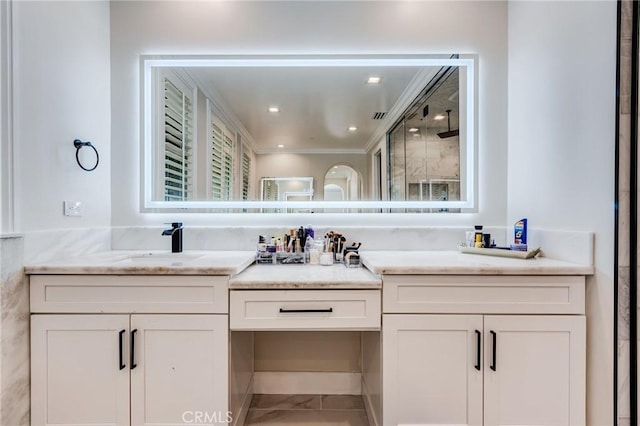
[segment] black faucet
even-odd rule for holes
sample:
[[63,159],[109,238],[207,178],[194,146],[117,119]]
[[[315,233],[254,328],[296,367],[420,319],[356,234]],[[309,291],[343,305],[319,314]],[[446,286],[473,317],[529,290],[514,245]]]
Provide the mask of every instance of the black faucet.
[[162,236],[171,235],[172,239],[172,253],[182,253],[182,236],[183,224],[180,222],[171,222],[172,228],[167,229],[163,230]]

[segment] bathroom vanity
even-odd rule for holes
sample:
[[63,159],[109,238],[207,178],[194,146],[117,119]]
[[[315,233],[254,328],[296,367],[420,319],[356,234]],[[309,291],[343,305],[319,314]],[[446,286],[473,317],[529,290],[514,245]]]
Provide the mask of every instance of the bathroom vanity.
[[[363,256],[365,266],[383,277],[382,380],[382,425],[415,424],[467,424],[471,425],[544,424],[585,425],[586,358],[585,276],[593,273],[592,269],[544,258],[523,261],[447,252],[371,252]],[[375,345],[371,345],[366,351],[376,351]]]
[[226,422],[229,408],[228,315],[228,277],[242,270],[253,261],[253,254],[245,252],[217,253],[188,253],[173,255],[139,252],[113,252],[46,266],[29,268],[31,300],[31,424],[109,424],[114,425],[181,424],[194,419],[198,411],[204,412],[219,425]]
[[206,424],[244,424],[254,387],[265,394],[265,382],[254,384],[254,331],[361,331],[361,391],[370,425],[439,424],[497,425],[502,424],[585,424],[586,362],[585,276],[593,274],[593,267],[546,259],[518,260],[435,251],[431,252],[362,252],[365,268],[301,265],[253,265],[254,252],[189,252],[176,256],[138,252],[115,252],[27,267],[31,288],[32,396],[32,424],[95,424],[136,425],[193,423],[198,411],[208,416]]

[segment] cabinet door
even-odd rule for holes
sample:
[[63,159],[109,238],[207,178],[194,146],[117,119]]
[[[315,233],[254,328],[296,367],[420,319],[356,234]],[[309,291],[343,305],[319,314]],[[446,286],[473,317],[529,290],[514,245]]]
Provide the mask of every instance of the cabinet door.
[[485,418],[484,426],[505,425],[585,425],[586,321],[584,316],[485,316]]
[[129,315],[31,315],[31,425],[129,425],[129,369],[126,361]]
[[483,316],[409,315],[383,315],[383,422],[384,426],[401,425],[482,425],[482,390],[481,333],[483,325]]
[[210,424],[226,424],[228,405],[228,320],[226,315],[132,315],[131,322],[134,367],[131,371],[131,417],[133,425],[183,424],[187,423]]

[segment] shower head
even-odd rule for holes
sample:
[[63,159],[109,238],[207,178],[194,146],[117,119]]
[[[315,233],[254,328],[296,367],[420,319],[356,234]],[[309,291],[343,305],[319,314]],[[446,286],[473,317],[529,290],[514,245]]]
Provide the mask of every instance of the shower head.
[[451,109],[447,109],[449,110],[446,110],[447,114],[448,126],[448,131],[439,133],[437,135],[441,138],[447,138],[454,137],[459,135],[459,129],[455,129],[453,130],[451,129],[450,116]]

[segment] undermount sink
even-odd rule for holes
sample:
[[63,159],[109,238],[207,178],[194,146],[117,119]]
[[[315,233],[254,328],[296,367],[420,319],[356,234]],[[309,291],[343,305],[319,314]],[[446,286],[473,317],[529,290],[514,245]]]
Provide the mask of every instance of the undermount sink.
[[151,252],[147,253],[135,254],[128,256],[119,262],[143,263],[166,264],[184,263],[192,261],[202,257],[202,254],[181,253],[159,252]]

